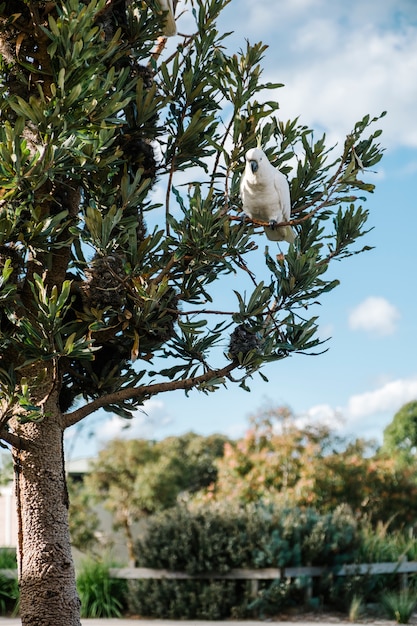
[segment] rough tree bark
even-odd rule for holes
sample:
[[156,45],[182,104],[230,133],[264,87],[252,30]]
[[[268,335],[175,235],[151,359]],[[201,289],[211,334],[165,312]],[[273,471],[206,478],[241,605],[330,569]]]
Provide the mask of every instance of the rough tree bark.
[[80,626],[80,604],[76,590],[74,568],[71,550],[68,522],[68,499],[63,458],[63,416],[57,407],[56,398],[50,398],[45,407],[47,416],[42,422],[19,425],[19,430],[24,438],[25,448],[13,447],[13,453],[18,514],[18,563],[21,595],[20,612],[23,626]]

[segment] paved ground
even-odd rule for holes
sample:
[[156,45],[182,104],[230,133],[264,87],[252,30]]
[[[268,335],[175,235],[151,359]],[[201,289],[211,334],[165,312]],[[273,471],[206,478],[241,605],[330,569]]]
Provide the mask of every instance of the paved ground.
[[[203,621],[192,620],[188,621],[159,620],[139,619],[85,619],[81,620],[83,626],[213,626],[213,624],[227,624],[227,626],[268,626],[274,623],[278,626],[319,626],[335,626],[335,624],[348,624],[353,625],[348,620],[344,621],[337,619],[333,619],[330,621],[323,621],[319,618],[312,621],[301,621],[298,619],[295,621],[279,621],[267,620],[266,622],[256,621],[227,621],[223,622]],[[0,626],[20,626],[20,619],[0,617]],[[379,620],[371,623],[380,626],[388,626],[395,625],[395,621],[383,620]]]

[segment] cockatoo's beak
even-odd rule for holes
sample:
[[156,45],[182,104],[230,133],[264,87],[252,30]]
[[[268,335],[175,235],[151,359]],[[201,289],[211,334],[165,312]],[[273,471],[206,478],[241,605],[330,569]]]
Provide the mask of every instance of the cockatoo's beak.
[[258,169],[259,165],[257,161],[255,160],[250,160],[250,162],[249,162],[253,173],[255,173]]

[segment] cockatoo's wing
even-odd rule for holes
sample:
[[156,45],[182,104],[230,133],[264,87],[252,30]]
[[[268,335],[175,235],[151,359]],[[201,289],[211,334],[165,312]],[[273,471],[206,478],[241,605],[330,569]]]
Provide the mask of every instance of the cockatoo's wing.
[[163,32],[163,35],[167,37],[173,36],[177,34],[177,31],[174,14],[173,0],[158,0],[162,11],[167,12],[165,24]]
[[291,208],[290,191],[288,182],[285,176],[279,170],[275,169],[274,178],[274,186],[278,196],[278,202],[280,207],[281,219],[280,221],[289,221],[290,218]]
[[[277,197],[277,217],[274,219],[278,222],[285,222],[290,220],[291,210],[290,190],[288,182],[285,176],[278,170],[274,168],[274,187]],[[285,240],[289,243],[294,243],[296,235],[290,225],[285,226],[275,227],[265,227],[265,232],[268,238],[269,239],[275,241]]]

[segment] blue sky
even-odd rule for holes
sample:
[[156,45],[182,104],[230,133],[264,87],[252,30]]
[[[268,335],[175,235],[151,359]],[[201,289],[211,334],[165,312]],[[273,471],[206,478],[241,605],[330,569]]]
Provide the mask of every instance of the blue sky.
[[[208,396],[195,392],[186,397],[183,392],[168,393],[153,399],[129,422],[107,415],[92,416],[67,434],[67,455],[72,458],[93,454],[112,437],[144,437],[159,438],[192,430],[204,434],[222,432],[233,437],[241,436],[248,424],[248,416],[265,407],[288,405],[300,420],[325,421],[346,434],[381,439],[384,428],[403,404],[417,398],[417,320],[416,266],[417,203],[415,189],[417,174],[417,3],[413,0],[352,0],[348,3],[335,0],[233,0],[224,13],[220,28],[234,31],[227,44],[234,51],[245,46],[245,38],[254,43],[261,40],[269,46],[264,59],[264,78],[286,84],[274,94],[280,105],[280,116],[283,120],[297,118],[320,134],[325,130],[330,144],[340,142],[356,121],[368,113],[373,116],[388,112],[378,125],[383,131],[380,141],[385,148],[385,155],[372,178],[377,190],[367,200],[372,230],[364,243],[374,246],[373,250],[336,264],[332,271],[341,282],[340,286],[322,298],[319,310],[321,337],[330,337],[325,354],[316,357],[297,355],[266,367],[263,371],[269,379],[269,384],[254,376],[250,394],[235,386]],[[187,32],[191,17],[185,13],[178,22],[179,32]]]

